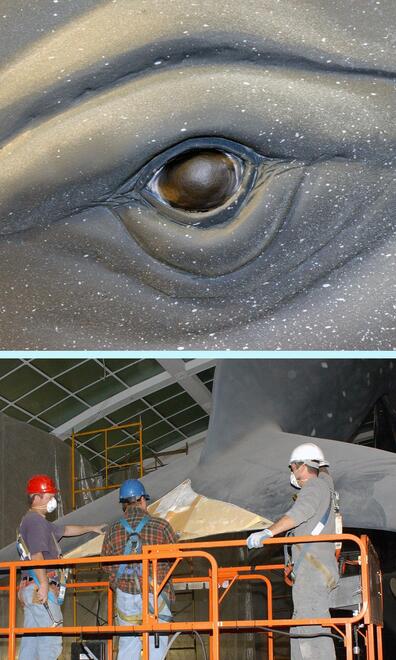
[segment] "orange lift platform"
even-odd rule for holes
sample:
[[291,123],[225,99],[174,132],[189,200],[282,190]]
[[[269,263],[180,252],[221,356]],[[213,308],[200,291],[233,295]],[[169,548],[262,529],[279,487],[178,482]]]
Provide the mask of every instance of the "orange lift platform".
[[[332,535],[270,538],[264,545],[276,545],[342,541],[355,549],[354,559],[346,562],[354,565],[358,596],[355,589],[354,599],[357,603],[350,612],[342,611],[343,616],[305,620],[274,618],[273,595],[271,575],[284,569],[284,563],[255,565],[221,566],[213,553],[230,548],[246,548],[246,540],[202,542],[188,542],[171,545],[143,546],[141,555],[63,559],[42,562],[22,561],[0,563],[0,572],[9,576],[8,585],[0,587],[8,598],[8,625],[0,628],[0,639],[8,640],[8,660],[14,660],[16,656],[17,638],[25,634],[74,636],[78,639],[96,638],[107,641],[107,660],[113,659],[113,637],[127,630],[136,635],[142,635],[142,660],[149,660],[149,635],[156,633],[173,637],[185,633],[205,636],[208,648],[207,656],[211,660],[220,660],[222,633],[256,632],[266,637],[266,652],[261,657],[270,660],[276,660],[274,641],[276,635],[297,625],[329,627],[342,641],[345,660],[352,660],[357,657],[357,644],[360,639],[364,660],[382,660],[382,632],[383,622],[382,581],[378,558],[368,536]],[[25,629],[16,625],[18,577],[21,568],[54,567],[86,567],[108,563],[127,563],[132,561],[142,563],[142,623],[126,627],[114,625],[113,595],[107,581],[81,581],[68,584],[68,589],[103,589],[107,596],[107,622],[103,625],[64,625],[60,627]],[[170,578],[176,584],[181,582],[187,586],[195,582],[204,583],[207,590],[207,615],[203,620],[162,622],[159,618],[158,596]],[[260,618],[228,620],[222,617],[222,604],[237,581],[246,581],[262,585],[262,611]],[[163,581],[158,584],[156,566],[161,559],[169,562],[169,569]],[[199,575],[180,573],[182,562],[187,560],[190,569],[198,559],[201,567]],[[153,597],[153,608],[149,609],[149,592]],[[202,576],[202,561],[208,566]]]

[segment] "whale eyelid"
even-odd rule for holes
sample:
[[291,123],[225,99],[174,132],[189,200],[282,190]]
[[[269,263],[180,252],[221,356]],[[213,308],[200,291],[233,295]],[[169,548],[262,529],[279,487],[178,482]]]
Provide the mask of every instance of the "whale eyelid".
[[[239,41],[249,40],[250,34],[235,36],[231,41],[227,32],[222,40],[219,35],[219,42],[204,44],[198,39],[196,46],[190,37],[179,39],[175,37],[162,40],[158,53],[146,47],[118,53],[115,59],[115,73],[104,63],[102,69],[96,60],[89,60],[73,70],[73,79],[60,77],[58,71],[51,81],[43,76],[40,88],[40,79],[35,81],[36,88],[28,97],[22,79],[19,95],[14,92],[13,107],[8,108],[7,122],[11,122],[0,137],[1,141],[12,138],[24,127],[23,117],[39,117],[44,120],[60,115],[88,92],[102,92],[107,85],[113,87],[120,86],[132,79],[139,79],[146,74],[179,66],[185,62],[187,50],[190,64],[202,61],[206,64],[222,63],[221,55],[222,47],[227,47],[229,63],[246,60],[246,43],[243,48]],[[365,66],[349,65],[346,58],[336,63],[334,55],[329,61],[329,52],[319,45],[317,49],[316,57],[303,56],[296,51],[287,53],[277,44],[271,49],[265,50],[263,43],[263,49],[257,49],[256,58],[252,63],[260,69],[277,66],[313,72],[339,73],[346,76],[365,75],[375,78],[394,79],[395,72]],[[7,90],[8,97],[10,80],[15,81],[15,67],[30,71],[29,56],[17,59],[0,71],[0,89]],[[172,55],[163,57],[161,53],[170,51]],[[23,101],[23,112],[17,109]],[[95,65],[99,66],[93,73],[92,69]],[[6,106],[10,100],[6,96]]]
[[118,189],[116,195],[121,195],[130,192],[138,184],[139,188],[144,186],[156,172],[160,170],[162,166],[176,157],[180,156],[192,150],[207,149],[212,149],[221,150],[243,158],[248,159],[255,165],[259,165],[264,160],[273,160],[274,156],[265,156],[259,153],[255,150],[243,144],[229,139],[203,136],[198,138],[192,138],[185,140],[167,148],[151,158],[144,163],[139,170]]

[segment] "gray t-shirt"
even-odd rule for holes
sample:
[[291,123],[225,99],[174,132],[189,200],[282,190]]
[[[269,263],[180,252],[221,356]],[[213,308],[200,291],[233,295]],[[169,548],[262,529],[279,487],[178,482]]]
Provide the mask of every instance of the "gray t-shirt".
[[20,525],[20,532],[29,550],[31,555],[40,552],[43,554],[44,559],[58,559],[58,550],[54,538],[59,541],[64,534],[65,526],[56,525],[34,511],[28,511],[23,518]]
[[[310,535],[327,511],[330,503],[331,505],[329,516],[321,534],[335,534],[335,513],[333,504],[331,494],[334,489],[333,481],[330,475],[326,473],[320,473],[318,477],[310,479],[302,488],[294,504],[285,514],[289,516],[295,521],[296,526],[293,530],[293,535],[298,536]],[[308,551],[317,557],[330,568],[336,570],[335,548],[333,543],[311,543]],[[292,553],[293,562],[296,560],[300,552],[300,547],[293,546]]]

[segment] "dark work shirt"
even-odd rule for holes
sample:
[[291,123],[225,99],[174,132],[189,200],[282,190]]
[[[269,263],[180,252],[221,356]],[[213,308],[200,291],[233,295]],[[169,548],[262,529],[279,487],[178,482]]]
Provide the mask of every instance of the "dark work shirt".
[[34,511],[28,511],[23,518],[20,525],[20,532],[28,548],[31,555],[41,552],[44,559],[58,559],[58,550],[54,538],[59,541],[64,534],[65,527],[53,523]]

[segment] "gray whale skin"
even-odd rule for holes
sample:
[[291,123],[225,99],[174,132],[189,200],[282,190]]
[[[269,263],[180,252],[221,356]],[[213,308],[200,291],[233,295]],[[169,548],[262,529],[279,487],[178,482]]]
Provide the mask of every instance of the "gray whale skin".
[[[297,492],[289,483],[290,471],[288,465],[292,450],[301,443],[313,442],[319,445],[329,463],[335,486],[340,495],[340,505],[346,527],[396,531],[396,511],[394,505],[394,487],[396,475],[396,430],[395,366],[392,360],[281,360],[221,360],[216,370],[213,394],[213,407],[206,441],[197,466],[189,473],[195,492],[230,502],[268,518],[275,520],[290,508],[292,494]],[[354,443],[354,439],[363,422],[379,401],[383,411],[377,408],[374,441],[375,448]],[[390,424],[386,429],[377,423],[381,417],[390,419]]]
[[0,20],[0,315],[0,349],[164,349],[394,348],[394,304],[395,238],[392,223],[395,209],[394,160],[395,128],[395,4],[390,0],[371,2],[260,0],[213,2],[122,0],[72,0],[68,2],[4,0]]

